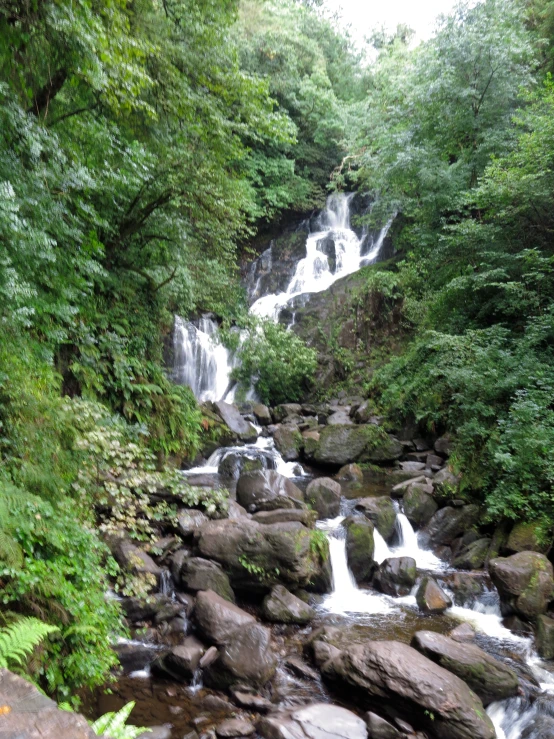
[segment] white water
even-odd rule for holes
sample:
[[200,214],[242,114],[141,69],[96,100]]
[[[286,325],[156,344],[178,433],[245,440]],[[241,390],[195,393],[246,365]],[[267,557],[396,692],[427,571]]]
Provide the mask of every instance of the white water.
[[217,474],[219,466],[224,459],[231,454],[238,454],[252,460],[261,459],[268,468],[274,469],[284,476],[289,478],[305,476],[306,474],[301,465],[296,462],[286,462],[275,447],[273,438],[258,437],[255,443],[241,446],[219,448],[211,455],[204,465],[192,468],[183,473],[187,476],[198,474]]
[[398,546],[390,548],[376,528],[374,531],[374,560],[380,565],[385,559],[393,557],[410,557],[414,559],[418,568],[424,570],[434,570],[443,569],[445,564],[429,550],[420,549],[417,535],[407,518],[404,514],[399,512],[396,519],[397,534],[399,542]]
[[[392,222],[392,218],[381,231],[377,240],[367,255],[362,255],[365,236],[360,239],[350,227],[350,201],[353,196],[337,193],[328,197],[326,207],[320,217],[321,230],[308,236],[306,244],[306,257],[298,262],[296,270],[285,291],[281,293],[261,297],[249,308],[252,314],[277,321],[282,308],[297,295],[320,292],[327,289],[337,280],[358,270],[363,266],[376,261]],[[327,255],[323,252],[324,242],[334,241],[335,259],[335,272],[331,271]]]
[[189,386],[198,400],[203,401],[217,401],[223,398],[229,386],[232,363],[228,349],[217,340],[217,324],[209,318],[205,317],[200,319],[198,327],[176,315],[173,340],[174,346],[174,357],[173,378],[176,383]]

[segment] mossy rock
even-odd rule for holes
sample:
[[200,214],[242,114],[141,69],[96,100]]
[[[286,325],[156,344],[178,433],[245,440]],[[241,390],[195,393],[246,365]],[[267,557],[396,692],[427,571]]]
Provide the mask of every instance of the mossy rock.
[[342,425],[333,425],[325,427],[321,432],[319,444],[314,456],[316,461],[322,464],[336,465],[341,466],[354,462],[391,462],[401,457],[403,449],[401,443],[387,434],[382,428],[369,424],[360,426]]
[[534,522],[518,522],[513,527],[508,537],[505,547],[509,552],[516,553],[526,551],[533,551],[545,554],[550,550],[552,543],[552,538],[550,537],[545,541],[539,541],[539,528]]
[[349,569],[358,583],[368,582],[371,578],[377,566],[373,557],[374,553],[374,526],[370,521],[365,518],[359,517],[349,517],[344,523],[346,530],[346,550]]
[[377,497],[369,497],[359,500],[355,506],[356,510],[360,510],[374,525],[385,540],[390,541],[395,533],[396,525],[396,511],[393,503],[390,497],[386,496],[379,496]]

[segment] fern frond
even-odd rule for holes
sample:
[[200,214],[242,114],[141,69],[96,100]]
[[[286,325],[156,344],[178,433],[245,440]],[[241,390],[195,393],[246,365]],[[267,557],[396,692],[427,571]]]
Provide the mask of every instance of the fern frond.
[[1,562],[11,568],[20,568],[23,564],[23,551],[19,544],[11,534],[4,530],[0,529],[0,562]]
[[0,667],[8,667],[8,663],[22,664],[26,658],[43,639],[50,634],[58,631],[58,628],[31,617],[21,618],[21,619],[14,623],[0,629]]
[[96,734],[100,736],[104,734],[111,739],[135,739],[144,733],[152,731],[146,727],[127,726],[126,722],[135,705],[135,702],[130,702],[117,712],[110,712],[105,714],[95,721],[91,727]]

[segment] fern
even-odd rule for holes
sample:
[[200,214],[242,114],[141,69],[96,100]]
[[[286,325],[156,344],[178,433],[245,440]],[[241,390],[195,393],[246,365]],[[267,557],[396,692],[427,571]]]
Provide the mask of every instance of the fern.
[[0,667],[7,668],[10,662],[20,666],[26,658],[41,641],[48,635],[57,631],[58,628],[31,617],[22,618],[14,623],[0,629]]
[[149,728],[126,725],[126,722],[135,705],[135,702],[130,702],[117,712],[110,712],[103,715],[92,724],[92,729],[98,736],[105,735],[111,739],[135,739],[146,732],[151,732]]

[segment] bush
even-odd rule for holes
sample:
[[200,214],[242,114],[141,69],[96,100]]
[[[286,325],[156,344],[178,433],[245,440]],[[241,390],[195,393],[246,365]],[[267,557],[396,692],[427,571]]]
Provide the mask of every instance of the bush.
[[309,389],[314,378],[317,365],[317,353],[292,332],[280,325],[267,320],[250,319],[241,335],[241,339],[236,348],[237,368],[233,370],[233,378],[239,381],[243,390],[253,386],[263,402],[273,405],[281,403],[301,400]]

